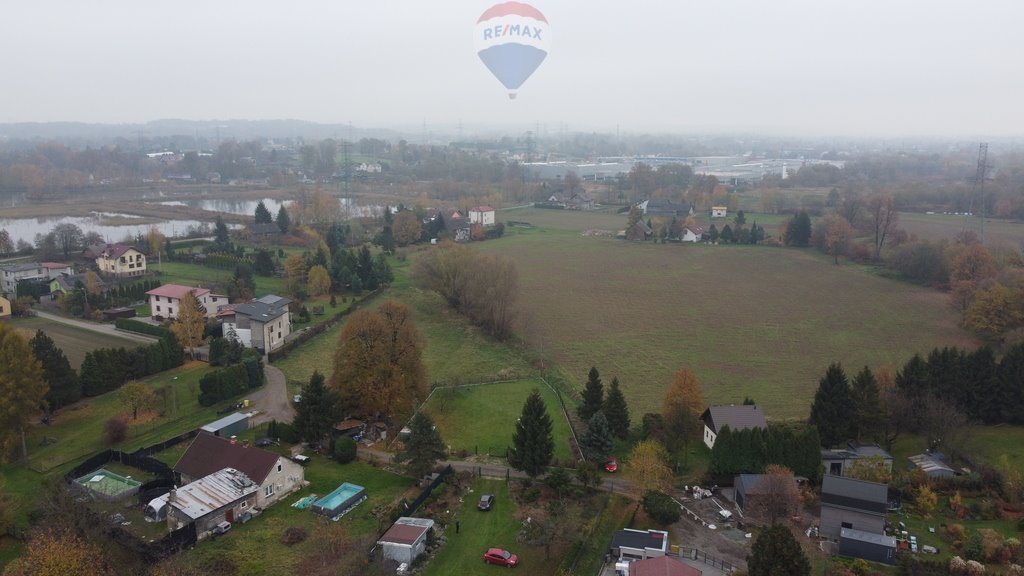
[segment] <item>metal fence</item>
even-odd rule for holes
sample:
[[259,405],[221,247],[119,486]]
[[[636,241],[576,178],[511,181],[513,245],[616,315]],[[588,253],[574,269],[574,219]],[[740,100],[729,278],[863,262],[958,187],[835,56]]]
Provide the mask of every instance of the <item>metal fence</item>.
[[699,549],[693,548],[679,548],[679,557],[688,558],[692,560],[699,561],[714,568],[727,572],[731,572],[737,569],[732,564],[711,555]]

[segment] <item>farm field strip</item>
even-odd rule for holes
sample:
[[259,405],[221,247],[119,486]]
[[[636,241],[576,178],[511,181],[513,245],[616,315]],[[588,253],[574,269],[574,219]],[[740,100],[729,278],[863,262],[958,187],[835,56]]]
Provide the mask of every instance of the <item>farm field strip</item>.
[[86,353],[99,348],[134,348],[144,344],[138,340],[102,334],[67,324],[55,322],[38,317],[27,317],[11,320],[11,326],[20,331],[29,339],[34,336],[37,330],[41,329],[55,341],[57,347],[63,350],[69,361],[71,367],[77,371],[80,367]]

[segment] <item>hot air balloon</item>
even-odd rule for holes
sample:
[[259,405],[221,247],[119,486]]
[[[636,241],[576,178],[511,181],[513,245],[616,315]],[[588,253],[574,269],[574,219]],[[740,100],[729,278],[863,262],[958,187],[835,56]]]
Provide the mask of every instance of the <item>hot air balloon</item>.
[[547,57],[550,38],[550,27],[544,15],[534,7],[520,2],[511,1],[493,5],[481,15],[476,25],[475,40],[478,55],[489,70],[509,91],[509,98],[515,98],[517,91]]

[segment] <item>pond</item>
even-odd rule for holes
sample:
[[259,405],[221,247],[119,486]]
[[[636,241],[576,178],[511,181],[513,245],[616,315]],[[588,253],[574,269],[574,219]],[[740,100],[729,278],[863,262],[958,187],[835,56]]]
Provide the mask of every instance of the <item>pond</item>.
[[[291,202],[269,198],[245,200],[229,199],[196,198],[190,199],[163,201],[157,203],[161,205],[172,206],[184,206],[196,209],[241,215],[253,215],[258,204],[261,200],[272,215],[276,216],[282,205]],[[343,214],[350,218],[355,217],[372,217],[382,215],[383,205],[361,205],[351,198],[338,198]]]
[[[45,234],[58,225],[68,223],[76,225],[84,232],[97,232],[108,242],[116,242],[124,240],[134,242],[134,236],[147,234],[151,226],[155,226],[165,235],[169,237],[185,236],[191,231],[206,235],[212,235],[213,222],[204,222],[184,219],[153,222],[149,219],[144,219],[125,214],[103,213],[95,213],[86,217],[73,216],[29,218],[0,218],[0,229],[6,230],[14,243],[23,240],[29,243],[34,243],[36,234]],[[125,223],[116,225],[105,225],[100,222],[113,218]],[[140,220],[136,225],[131,220]],[[238,225],[228,225],[237,229]]]

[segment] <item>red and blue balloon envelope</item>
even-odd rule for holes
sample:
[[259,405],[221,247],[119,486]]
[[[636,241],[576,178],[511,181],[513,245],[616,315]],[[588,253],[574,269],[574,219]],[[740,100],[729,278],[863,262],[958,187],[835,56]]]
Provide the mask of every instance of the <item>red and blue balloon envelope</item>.
[[481,15],[476,25],[475,40],[478,56],[495,77],[508,89],[510,98],[515,98],[517,91],[547,57],[550,40],[550,27],[544,15],[534,7],[520,2],[511,1],[493,5]]

